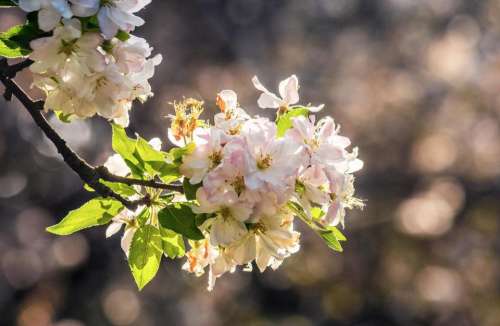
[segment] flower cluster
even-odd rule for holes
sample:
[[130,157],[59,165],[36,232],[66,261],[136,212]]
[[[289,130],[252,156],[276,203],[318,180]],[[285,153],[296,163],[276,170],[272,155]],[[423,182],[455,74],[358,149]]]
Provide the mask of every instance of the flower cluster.
[[[65,117],[75,116],[81,118],[91,117],[96,114],[125,126],[129,124],[129,111],[134,100],[145,101],[152,93],[148,80],[154,75],[155,66],[162,62],[160,54],[150,58],[152,50],[146,40],[126,33],[143,23],[142,19],[133,14],[151,1],[113,0],[103,1],[91,0],[19,0],[19,6],[26,11],[38,11],[38,24],[42,30],[51,31],[53,35],[32,40],[30,44],[33,51],[29,57],[35,62],[30,68],[34,76],[34,85],[46,93],[45,109],[61,112]],[[124,33],[120,39],[115,37],[119,31]],[[92,24],[92,16],[96,22]]]
[[151,0],[51,0],[18,0],[20,8],[27,12],[34,12],[38,11],[38,23],[41,29],[47,32],[51,31],[58,25],[62,18],[69,19],[74,16],[79,17],[91,17],[96,15],[98,20],[101,31],[106,39],[111,39],[121,30],[125,32],[130,32],[134,30],[136,26],[140,26],[144,24],[144,20],[133,14],[139,11],[151,2]]
[[[326,227],[344,224],[345,209],[363,205],[358,199],[354,198],[353,173],[362,168],[362,162],[357,157],[357,148],[350,152],[346,149],[350,144],[349,139],[338,134],[339,128],[329,116],[316,122],[314,116],[309,116],[309,112],[319,112],[324,106],[291,106],[299,101],[297,77],[292,76],[279,84],[280,97],[267,90],[257,78],[253,79],[254,84],[262,93],[258,101],[260,108],[278,108],[278,124],[264,117],[251,117],[239,106],[236,93],[230,90],[219,92],[216,103],[222,112],[215,115],[215,122],[212,126],[203,124],[183,136],[196,145],[192,153],[184,156],[180,170],[192,185],[197,185],[195,213],[206,215],[206,220],[200,227],[205,236],[204,240],[193,242],[184,269],[199,275],[209,266],[209,289],[213,288],[216,278],[240,265],[251,267],[251,261],[255,262],[261,272],[268,267],[277,268],[284,259],[298,250],[300,234],[294,230],[293,223],[295,213],[290,207],[290,202],[300,206],[305,219]],[[285,130],[278,128],[282,119],[289,119],[292,127]],[[168,131],[172,143],[179,145],[179,138],[172,137],[175,133]],[[173,127],[179,123],[173,116]],[[304,113],[292,118],[298,112]]]
[[[129,112],[135,100],[145,101],[152,94],[149,82],[162,59],[161,55],[152,56],[152,49],[146,40],[128,33],[145,22],[135,14],[152,0],[14,0],[10,3],[29,13],[26,24],[12,28],[1,36],[11,45],[0,49],[0,55],[10,58],[29,56],[20,66],[30,65],[34,85],[45,93],[44,109],[53,111],[63,122],[98,115],[112,121],[112,147],[115,152],[101,167],[93,168],[80,159],[63,143],[53,141],[61,153],[65,151],[81,164],[71,165],[85,183],[85,189],[98,194],[79,208],[71,211],[58,223],[46,229],[53,234],[66,235],[95,226],[108,224],[106,238],[123,230],[121,245],[139,290],[152,280],[158,271],[163,257],[173,259],[187,256],[183,269],[200,276],[208,269],[209,290],[213,289],[217,278],[241,265],[246,272],[253,269],[253,262],[262,273],[268,268],[276,269],[285,259],[299,250],[300,233],[294,229],[294,221],[297,217],[322,238],[331,249],[342,252],[340,241],[347,240],[338,227],[344,227],[346,210],[363,206],[363,202],[354,197],[354,173],[363,168],[357,149],[348,150],[351,140],[339,134],[339,128],[331,117],[316,118],[313,114],[321,111],[325,105],[299,105],[299,82],[295,74],[280,82],[278,94],[269,91],[255,76],[251,81],[260,94],[257,103],[261,109],[276,109],[276,119],[250,115],[239,104],[237,94],[232,90],[223,90],[216,96],[216,104],[220,110],[211,122],[200,120],[205,103],[191,98],[173,104],[176,113],[168,116],[172,122],[167,131],[168,138],[175,147],[163,152],[159,138],[148,141],[137,135],[131,139],[123,128],[129,125]],[[55,138],[46,129],[42,128],[51,140]],[[185,238],[189,241],[190,249],[186,252]]]

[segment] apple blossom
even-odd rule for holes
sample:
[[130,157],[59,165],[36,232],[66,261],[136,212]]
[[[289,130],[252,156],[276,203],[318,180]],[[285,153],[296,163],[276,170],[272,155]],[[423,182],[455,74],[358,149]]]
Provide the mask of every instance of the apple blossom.
[[70,5],[67,0],[19,0],[19,7],[26,12],[31,12],[38,11],[38,24],[41,30],[48,32],[55,28],[62,18],[68,19],[72,17],[73,15]]
[[[259,107],[264,109],[267,108],[280,109],[280,111],[284,111],[288,110],[290,106],[299,102],[299,96],[298,92],[299,88],[299,84],[297,76],[293,75],[280,82],[279,87],[279,93],[280,97],[270,91],[262,85],[257,76],[253,77],[252,81],[256,89],[262,92],[258,100]],[[309,106],[308,109],[312,112],[318,112],[323,109],[324,105],[320,105],[318,106]]]

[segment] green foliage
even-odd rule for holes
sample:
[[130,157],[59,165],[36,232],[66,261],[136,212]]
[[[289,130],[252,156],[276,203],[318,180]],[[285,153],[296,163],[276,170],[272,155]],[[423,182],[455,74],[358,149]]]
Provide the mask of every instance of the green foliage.
[[297,203],[293,202],[289,202],[288,205],[289,209],[305,223],[317,234],[324,240],[328,247],[335,251],[342,252],[343,249],[340,243],[342,241],[346,241],[347,239],[338,228],[331,226],[324,227],[316,221],[325,214],[320,208],[314,208],[312,211],[312,219],[309,218],[301,206]]
[[293,118],[301,116],[305,116],[307,117],[309,113],[309,110],[305,107],[294,107],[279,117],[277,121],[277,133],[278,137],[280,137],[284,136],[285,132],[293,126],[292,121]]
[[112,146],[115,152],[121,155],[127,165],[131,170],[133,176],[143,179],[148,176],[152,178],[156,176],[160,177],[166,184],[176,181],[181,177],[178,169],[178,160],[172,160],[168,162],[172,155],[155,149],[144,139],[139,136],[135,139],[128,137],[124,129],[116,124],[112,124]]
[[25,56],[31,53],[30,43],[31,41],[44,35],[44,32],[39,29],[36,16],[29,15],[27,22],[23,25],[17,25],[0,34],[0,56],[8,58],[17,58]]
[[115,216],[124,208],[122,204],[116,200],[100,198],[96,198],[91,200],[79,208],[72,211],[57,224],[47,228],[48,232],[58,235],[69,235],[80,230],[109,223],[114,216]]
[[129,257],[128,261],[132,274],[137,285],[140,290],[154,278],[159,268],[163,252],[162,245],[162,240],[159,229],[151,225],[146,225],[139,228],[134,234],[129,253]]
[[196,198],[196,193],[199,187],[200,188],[202,185],[202,183],[199,183],[194,185],[189,182],[189,179],[185,178],[184,177],[183,184],[183,189],[187,200],[195,200]]
[[196,225],[196,216],[189,205],[182,203],[173,203],[168,205],[163,209],[159,211],[158,216],[160,224],[165,228],[172,230],[184,236],[189,239],[196,240],[200,240],[204,238],[203,234],[201,232]]
[[182,235],[179,234],[171,230],[164,228],[160,226],[160,231],[162,242],[163,253],[168,257],[173,259],[183,257],[185,254],[186,249],[185,248],[185,244]]
[[10,0],[0,0],[0,8],[10,7],[14,7],[18,5],[17,4]]
[[62,122],[65,123],[69,123],[71,122],[74,115],[70,113],[65,113],[61,111],[54,111],[55,116]]
[[[343,250],[342,245],[341,247],[340,241],[341,241],[337,236],[340,232],[337,228],[333,227],[330,227],[324,230],[318,230],[317,232],[326,243],[328,247],[335,251],[342,252]],[[336,231],[330,230],[330,228],[333,228],[338,231]]]

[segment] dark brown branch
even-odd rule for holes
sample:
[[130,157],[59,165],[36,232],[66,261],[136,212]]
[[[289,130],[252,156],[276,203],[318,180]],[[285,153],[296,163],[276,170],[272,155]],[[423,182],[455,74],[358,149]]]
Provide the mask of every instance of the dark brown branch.
[[36,124],[55,146],[65,162],[72,170],[78,174],[81,179],[95,190],[99,194],[104,197],[110,197],[119,201],[129,209],[134,210],[140,205],[147,205],[151,204],[151,200],[148,195],[138,200],[131,201],[121,196],[99,181],[101,179],[109,181],[123,183],[131,185],[135,184],[155,188],[172,190],[175,186],[162,184],[152,181],[138,180],[116,176],[110,173],[106,168],[102,167],[95,168],[90,165],[75,153],[49,124],[41,112],[43,108],[43,101],[34,101],[20,88],[16,82],[12,80],[18,72],[27,67],[32,63],[29,59],[14,65],[9,66],[6,59],[0,59],[0,80],[6,88],[5,97],[9,101],[13,95],[21,102],[33,119]]

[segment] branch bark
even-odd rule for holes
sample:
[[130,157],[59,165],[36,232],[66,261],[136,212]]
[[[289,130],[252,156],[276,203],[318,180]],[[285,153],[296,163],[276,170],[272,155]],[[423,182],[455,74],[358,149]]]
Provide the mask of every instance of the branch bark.
[[104,197],[110,197],[119,201],[126,207],[131,210],[135,210],[139,205],[151,205],[151,198],[147,195],[140,199],[131,201],[114,192],[108,187],[99,181],[101,179],[108,181],[122,183],[130,185],[140,185],[153,188],[169,190],[174,190],[176,186],[159,183],[152,180],[141,180],[122,177],[111,174],[105,167],[94,167],[89,164],[76,153],[67,145],[65,140],[53,129],[45,118],[42,113],[44,102],[31,99],[21,87],[13,79],[17,73],[30,65],[32,61],[28,59],[17,64],[9,66],[6,59],[0,59],[0,80],[4,85],[6,90],[4,96],[9,101],[13,94],[24,106],[36,124],[54,145],[66,164],[86,183],[90,186],[100,195]]

